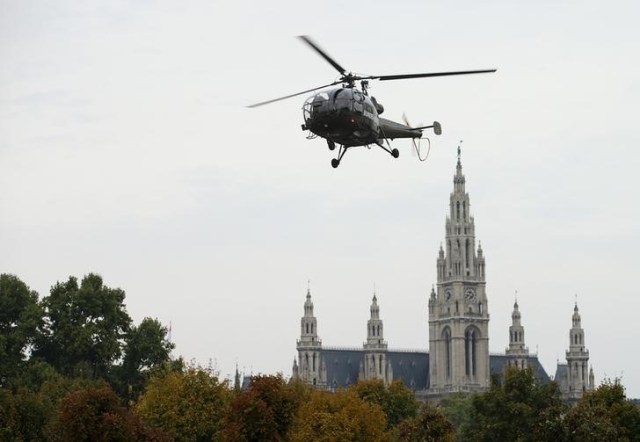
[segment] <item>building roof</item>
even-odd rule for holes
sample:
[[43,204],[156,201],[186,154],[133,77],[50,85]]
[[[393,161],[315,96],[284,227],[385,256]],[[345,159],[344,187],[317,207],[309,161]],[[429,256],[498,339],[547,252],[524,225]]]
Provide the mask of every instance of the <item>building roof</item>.
[[[358,382],[361,366],[363,362],[364,350],[355,348],[322,348],[321,355],[327,371],[327,388],[343,388]],[[386,354],[387,361],[391,362],[394,380],[402,380],[407,387],[413,390],[425,390],[429,388],[429,353],[425,351],[406,351],[388,350]],[[515,359],[515,357],[499,354],[492,354],[490,358],[490,369],[491,375],[497,376],[500,382],[510,359]],[[549,383],[551,379],[540,362],[537,356],[526,356],[528,366],[532,368],[534,376],[542,383]]]

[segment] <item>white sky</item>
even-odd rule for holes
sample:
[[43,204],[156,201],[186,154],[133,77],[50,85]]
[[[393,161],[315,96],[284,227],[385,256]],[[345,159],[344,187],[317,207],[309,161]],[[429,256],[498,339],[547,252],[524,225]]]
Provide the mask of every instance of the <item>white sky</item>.
[[[640,33],[637,23],[640,7],[633,1],[453,2],[149,1],[0,1],[0,271],[16,274],[43,296],[56,281],[98,271],[108,285],[126,289],[128,311],[137,322],[147,315],[172,324],[176,353],[203,363],[211,358],[225,377],[233,372],[236,362],[247,372],[290,374],[308,278],[324,345],[360,346],[364,339],[374,283],[390,348],[428,348],[427,296],[436,277],[436,256],[444,231],[459,139],[463,139],[463,165],[477,230],[487,261],[491,351],[505,351],[516,289],[529,345],[553,376],[557,359],[564,360],[576,292],[596,380],[621,376],[630,396],[640,397],[637,270],[640,235],[637,198],[640,137],[635,127],[640,99]],[[308,33],[345,68],[365,75],[498,68],[498,74],[373,83],[371,91],[386,107],[385,117],[399,121],[404,111],[415,124],[440,120],[444,133],[434,140],[430,158],[423,164],[410,154],[408,141],[395,142],[402,155],[396,161],[379,149],[350,151],[337,171],[329,167],[332,154],[322,140],[307,141],[301,129],[303,96],[253,110],[243,106],[331,82],[338,72],[293,36]]]

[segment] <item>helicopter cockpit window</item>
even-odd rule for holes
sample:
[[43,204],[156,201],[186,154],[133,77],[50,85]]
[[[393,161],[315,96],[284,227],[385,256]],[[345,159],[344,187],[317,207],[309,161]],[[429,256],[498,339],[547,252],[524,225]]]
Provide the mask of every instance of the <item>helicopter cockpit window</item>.
[[335,110],[346,109],[351,109],[351,105],[352,99],[351,89],[344,88],[336,91],[334,95],[334,104]]
[[303,106],[303,115],[306,122],[315,115],[321,113],[328,111],[329,99],[329,95],[325,92],[321,92],[308,98],[305,102]]

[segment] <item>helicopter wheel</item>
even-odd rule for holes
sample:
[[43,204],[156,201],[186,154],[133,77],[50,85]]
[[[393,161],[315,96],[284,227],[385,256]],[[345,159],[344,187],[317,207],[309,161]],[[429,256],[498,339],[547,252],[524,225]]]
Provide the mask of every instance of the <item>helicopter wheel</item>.
[[333,151],[334,150],[336,146],[334,141],[330,140],[327,140],[327,142],[329,150]]
[[334,159],[331,160],[331,164],[333,168],[337,168],[339,166],[340,162],[339,160],[334,158]]
[[398,149],[394,148],[391,152],[391,154],[394,158],[398,158],[399,157],[399,153]]

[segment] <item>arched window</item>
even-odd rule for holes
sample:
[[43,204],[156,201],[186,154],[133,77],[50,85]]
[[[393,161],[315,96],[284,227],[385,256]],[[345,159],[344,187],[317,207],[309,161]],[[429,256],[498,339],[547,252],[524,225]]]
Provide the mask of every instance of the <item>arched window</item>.
[[452,359],[451,342],[451,335],[449,329],[445,327],[442,337],[444,342],[445,358],[445,365],[446,371],[445,369],[447,379],[451,378]]
[[460,219],[460,201],[456,202],[456,218],[459,222]]
[[468,238],[465,243],[465,253],[466,263],[466,267],[469,268],[470,256],[471,251],[470,242]]
[[463,218],[465,221],[467,217],[466,216],[466,201],[463,201]]
[[469,327],[465,332],[465,371],[467,376],[476,376],[477,344],[477,340],[479,336],[479,331],[474,327]]
[[313,353],[312,360],[313,364],[312,366],[312,370],[315,371],[316,369],[316,355],[317,354]]
[[479,313],[482,314],[483,312],[483,305],[480,301],[479,306]]
[[311,332],[313,335],[314,331],[314,325],[315,324],[311,323]]

